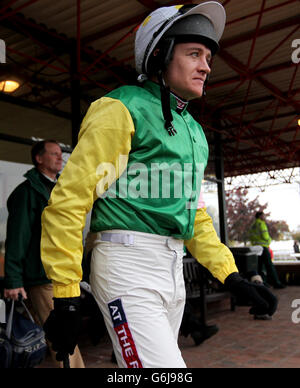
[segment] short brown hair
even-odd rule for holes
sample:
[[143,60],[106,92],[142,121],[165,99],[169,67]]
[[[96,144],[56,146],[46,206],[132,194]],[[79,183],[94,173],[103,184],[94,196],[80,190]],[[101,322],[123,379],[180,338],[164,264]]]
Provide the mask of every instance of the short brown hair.
[[39,155],[41,155],[40,156],[44,154],[46,150],[45,149],[45,145],[49,143],[53,143],[58,145],[60,147],[59,143],[55,140],[51,139],[45,139],[47,140],[39,141],[34,144],[31,150],[31,154],[32,162],[36,168],[37,166],[38,168],[38,164],[36,160],[36,156]]

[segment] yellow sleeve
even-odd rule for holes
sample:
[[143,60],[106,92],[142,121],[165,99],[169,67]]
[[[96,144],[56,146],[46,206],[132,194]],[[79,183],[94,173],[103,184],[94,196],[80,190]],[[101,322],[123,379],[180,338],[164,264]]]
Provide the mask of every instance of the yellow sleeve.
[[214,228],[211,217],[207,213],[205,207],[197,210],[195,219],[194,232],[194,236],[191,240],[185,241],[185,244],[190,253],[197,259],[197,261],[211,272],[213,276],[223,283],[230,274],[234,272],[238,272],[233,255],[232,254],[228,247],[221,243]]
[[[119,177],[125,169],[131,147],[131,139],[134,133],[134,125],[130,113],[120,101],[105,97],[92,103],[82,123],[78,143],[71,155],[51,195],[49,202],[42,215],[41,257],[48,278],[52,280],[55,297],[74,297],[80,295],[80,283],[82,276],[81,262],[83,249],[82,244],[82,232],[85,226],[86,214],[90,211],[97,196],[102,194],[97,187],[98,182],[106,176],[107,172],[102,168],[98,167],[103,164],[113,165],[115,169],[115,180]],[[124,164],[119,166],[120,155]]]

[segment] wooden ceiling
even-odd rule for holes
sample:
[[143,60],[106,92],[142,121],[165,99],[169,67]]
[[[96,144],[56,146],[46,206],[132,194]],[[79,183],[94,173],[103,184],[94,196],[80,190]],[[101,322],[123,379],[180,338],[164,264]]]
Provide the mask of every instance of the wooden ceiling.
[[[5,42],[6,54],[6,63],[0,63],[0,78],[15,77],[21,82],[21,87],[11,95],[0,92],[0,160],[28,162],[28,147],[33,138],[55,138],[63,144],[74,146],[80,122],[90,103],[118,86],[136,83],[133,52],[135,32],[139,25],[150,12],[160,6],[176,4],[191,3],[186,1],[122,0],[62,0],[57,2],[50,0],[2,0],[0,7],[0,39]],[[298,123],[300,108],[299,94],[300,90],[299,64],[300,54],[300,0],[223,0],[227,15],[227,23],[220,50],[214,60],[206,97],[190,105],[191,112],[203,126],[210,145],[211,154],[208,172],[212,174],[216,138],[221,138],[224,161],[225,177],[300,166],[300,127]]]

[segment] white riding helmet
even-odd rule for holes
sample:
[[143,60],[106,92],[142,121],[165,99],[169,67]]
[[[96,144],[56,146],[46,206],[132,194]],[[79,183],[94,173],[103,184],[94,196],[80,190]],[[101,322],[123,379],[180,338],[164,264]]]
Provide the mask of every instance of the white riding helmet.
[[[209,1],[196,5],[185,6],[181,5],[158,8],[148,16],[140,26],[136,34],[135,47],[135,53],[136,69],[139,74],[148,74],[148,62],[151,55],[158,44],[163,37],[167,36],[169,31],[175,36],[186,36],[202,38],[211,44],[212,54],[216,52],[218,47],[218,43],[224,31],[226,19],[226,14],[222,5],[215,1]],[[202,15],[203,17],[198,23],[191,19],[191,23],[177,23],[178,21],[192,15]],[[172,27],[176,21],[176,24],[172,30]],[[172,31],[178,27],[178,31]]]

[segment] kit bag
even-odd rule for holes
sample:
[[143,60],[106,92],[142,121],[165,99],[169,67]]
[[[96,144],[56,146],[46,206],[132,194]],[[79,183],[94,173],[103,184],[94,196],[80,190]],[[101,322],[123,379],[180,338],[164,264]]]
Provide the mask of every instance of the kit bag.
[[0,368],[32,368],[40,364],[45,358],[47,351],[47,347],[44,332],[41,327],[35,323],[29,311],[23,301],[21,302],[29,318],[29,320],[16,310],[14,301],[12,301],[9,314],[7,314],[7,324],[0,326]]

